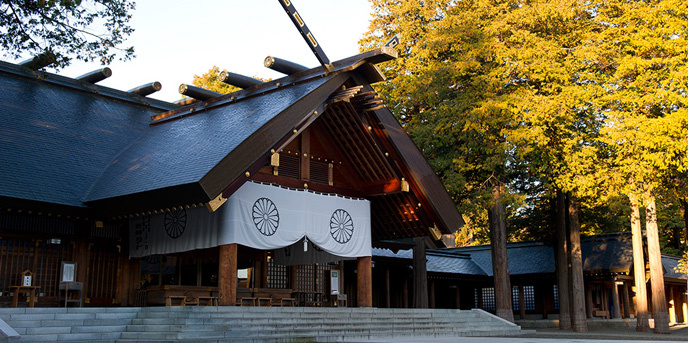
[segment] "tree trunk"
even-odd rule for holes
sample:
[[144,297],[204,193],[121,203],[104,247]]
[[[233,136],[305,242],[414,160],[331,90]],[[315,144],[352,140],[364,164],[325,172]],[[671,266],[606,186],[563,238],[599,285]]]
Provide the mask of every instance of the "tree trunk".
[[496,315],[513,323],[514,321],[512,302],[512,292],[508,264],[506,228],[506,221],[505,206],[502,201],[501,195],[504,191],[504,186],[498,185],[493,188],[493,205],[488,211],[491,239],[491,248],[495,290]]
[[640,213],[637,201],[634,196],[630,196],[631,216],[632,243],[633,245],[633,259],[634,281],[636,297],[635,311],[637,320],[636,331],[645,332],[649,331],[647,296],[645,273],[645,266],[641,225],[640,220]]
[[571,273],[571,292],[572,296],[571,313],[571,324],[573,331],[580,332],[587,332],[587,321],[585,309],[585,295],[583,274],[581,245],[580,240],[580,226],[578,214],[579,208],[576,197],[569,196],[569,207],[570,235]]
[[557,190],[557,230],[555,251],[556,253],[556,272],[558,288],[559,306],[559,330],[571,330],[571,324],[569,296],[568,257],[568,242],[566,226],[566,202],[565,195],[561,190]]
[[425,248],[425,242],[424,237],[415,237],[414,239],[415,245],[413,249],[413,284],[414,302],[413,304],[414,308],[428,308],[428,297],[427,274],[427,266]]
[[661,252],[659,242],[659,236],[657,223],[655,199],[653,194],[649,194],[646,210],[646,228],[648,244],[648,257],[650,269],[650,276],[652,295],[652,300],[654,324],[654,333],[669,334],[669,316],[666,301],[663,272],[663,267],[661,259]]
[[685,198],[680,200],[681,208],[681,213],[684,220],[683,235],[683,239],[686,244],[688,244],[688,203]]

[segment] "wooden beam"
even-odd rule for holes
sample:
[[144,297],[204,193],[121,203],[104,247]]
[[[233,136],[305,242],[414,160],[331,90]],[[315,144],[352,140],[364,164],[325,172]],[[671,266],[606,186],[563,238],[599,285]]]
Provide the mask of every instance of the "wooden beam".
[[372,307],[372,256],[366,256],[364,257],[358,257],[357,262],[357,297],[358,307]]
[[223,306],[234,306],[236,303],[237,275],[237,255],[238,247],[236,243],[230,244],[219,246],[219,261],[218,282],[219,304]]

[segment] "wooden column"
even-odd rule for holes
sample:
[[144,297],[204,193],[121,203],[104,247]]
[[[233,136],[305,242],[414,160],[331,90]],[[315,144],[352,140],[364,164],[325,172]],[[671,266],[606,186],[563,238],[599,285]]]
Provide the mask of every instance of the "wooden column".
[[623,303],[624,310],[623,311],[623,317],[626,318],[630,318],[630,306],[629,287],[628,283],[624,282],[622,287]]
[[406,277],[403,282],[402,289],[402,296],[403,308],[409,308],[409,300],[408,281],[408,277]]
[[219,304],[223,306],[234,306],[236,303],[237,275],[237,257],[238,247],[236,243],[230,244],[219,246],[219,261],[218,282]]
[[661,252],[659,242],[659,236],[657,223],[655,202],[653,197],[646,207],[646,228],[648,247],[648,256],[651,278],[650,277],[652,296],[652,301],[654,324],[654,333],[669,334],[669,317],[666,300],[665,292],[664,273],[661,258]]
[[670,323],[677,323],[676,307],[676,303],[674,295],[674,286],[670,285],[668,287],[668,300],[669,304],[668,306]]
[[300,146],[301,150],[300,167],[299,171],[300,173],[300,177],[302,181],[309,181],[310,177],[310,132],[311,134],[310,128],[306,128],[300,135]]
[[593,307],[592,298],[592,283],[588,282],[588,286],[586,289],[586,317],[588,318],[592,318],[592,305]]
[[686,296],[684,292],[683,291],[680,295],[682,302],[682,309],[683,321],[684,323],[688,323],[688,299],[686,299]]
[[426,259],[424,237],[414,237],[415,245],[413,249],[413,287],[414,297],[413,308],[428,308],[427,264]]
[[[297,273],[298,267],[295,265],[291,265],[293,266],[289,266],[289,286],[292,290],[293,291],[297,291],[298,286],[297,281]],[[342,275],[340,272],[340,276]]]
[[385,301],[384,305],[386,309],[391,307],[391,298],[390,275],[390,271],[389,267],[386,267],[385,270]]
[[608,319],[610,318],[610,313],[608,303],[608,293],[606,287],[606,286],[603,282],[601,286],[602,291],[601,295],[602,301],[602,310],[606,312],[605,318]]
[[358,307],[372,307],[372,256],[367,256],[365,257],[358,257],[357,272],[357,302]]
[[77,241],[75,246],[74,255],[74,261],[77,262],[76,278],[76,282],[82,282],[82,288],[83,300],[86,301],[87,300],[86,295],[88,292],[89,285],[88,282],[88,273],[90,257],[90,246],[89,242],[85,241]]
[[460,309],[461,307],[461,300],[460,287],[457,285],[455,293],[455,307],[456,309]]
[[519,311],[520,319],[525,319],[526,317],[525,302],[524,287],[523,283],[519,283],[518,286],[519,307]]
[[429,308],[435,308],[435,282],[433,279],[431,282],[430,280],[429,291]]
[[572,295],[571,307],[572,311],[571,318],[571,323],[573,331],[580,332],[588,332],[585,308],[585,297],[580,236],[580,224],[578,216],[579,206],[575,196],[569,196],[568,202],[570,229],[569,235],[571,262],[571,287],[570,291]]
[[618,286],[615,279],[613,279],[612,282],[612,292],[613,314],[613,318],[617,319],[621,318],[620,303],[619,297]]

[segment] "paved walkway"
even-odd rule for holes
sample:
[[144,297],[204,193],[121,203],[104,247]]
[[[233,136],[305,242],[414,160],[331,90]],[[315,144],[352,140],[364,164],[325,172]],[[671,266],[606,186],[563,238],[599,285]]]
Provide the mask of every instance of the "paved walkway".
[[410,343],[422,342],[453,343],[541,343],[551,342],[572,343],[618,343],[623,340],[627,343],[642,343],[671,341],[688,342],[688,325],[684,324],[671,326],[671,334],[659,334],[639,332],[632,329],[598,329],[583,333],[577,333],[552,329],[524,330],[526,333],[522,335],[509,337],[467,337],[435,338],[422,340],[420,339],[407,339],[396,337],[385,338],[368,341],[369,342]]

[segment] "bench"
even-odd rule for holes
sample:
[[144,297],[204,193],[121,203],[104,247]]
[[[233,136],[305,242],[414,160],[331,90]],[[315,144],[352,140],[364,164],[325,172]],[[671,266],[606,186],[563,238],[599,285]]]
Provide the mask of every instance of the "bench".
[[258,306],[296,306],[296,300],[292,296],[292,289],[262,288],[253,288],[253,294],[258,300]]
[[198,297],[193,297],[193,295],[189,290],[182,295],[166,295],[166,306],[173,306],[174,302],[176,307],[178,301],[178,306],[199,305],[199,301]]

